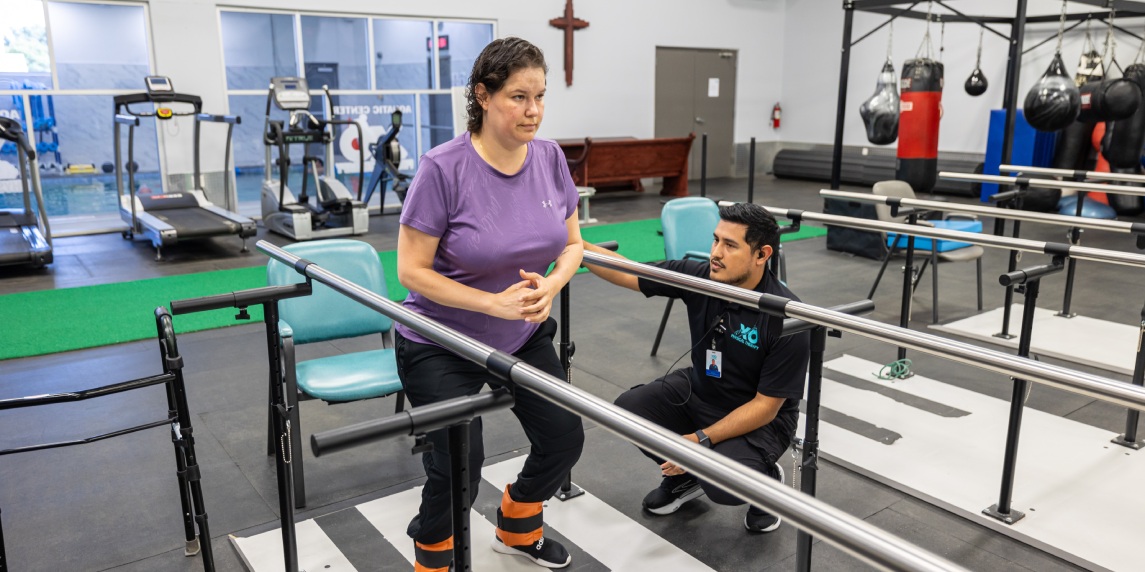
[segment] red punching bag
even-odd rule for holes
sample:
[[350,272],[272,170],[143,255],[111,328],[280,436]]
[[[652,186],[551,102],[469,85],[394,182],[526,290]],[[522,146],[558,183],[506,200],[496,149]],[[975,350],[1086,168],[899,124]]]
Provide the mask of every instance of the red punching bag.
[[931,191],[936,183],[939,128],[941,114],[941,94],[943,86],[944,65],[936,60],[922,58],[905,61],[901,78],[901,97],[896,170],[896,179],[908,182],[917,194]]

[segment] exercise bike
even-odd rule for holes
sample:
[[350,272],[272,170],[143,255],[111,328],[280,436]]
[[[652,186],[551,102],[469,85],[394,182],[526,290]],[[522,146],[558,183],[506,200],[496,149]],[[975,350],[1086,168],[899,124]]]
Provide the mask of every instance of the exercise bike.
[[[334,166],[333,125],[351,125],[357,128],[360,142],[362,138],[362,127],[353,120],[318,119],[309,112],[311,99],[306,79],[298,77],[274,77],[268,92],[264,133],[265,155],[265,176],[261,193],[263,224],[269,230],[298,241],[361,234],[368,232],[368,214],[366,204],[358,199],[328,170]],[[304,145],[301,185],[297,197],[288,186],[290,166],[289,146],[298,144]],[[271,104],[290,114],[287,122],[270,119]],[[364,151],[359,147],[358,197],[364,177]],[[325,151],[325,160],[309,154],[310,144],[321,144]],[[333,117],[333,104],[328,88],[324,86],[328,103],[328,117]],[[272,161],[272,149],[278,149],[278,158]],[[313,202],[309,193],[312,184],[314,193]],[[278,178],[273,178],[276,165]]]
[[401,172],[398,167],[401,160],[401,147],[397,138],[402,126],[402,112],[399,108],[392,113],[392,126],[388,132],[379,137],[377,141],[369,146],[370,153],[375,159],[375,166],[370,180],[366,188],[364,198],[359,193],[359,200],[368,205],[376,189],[381,188],[381,193],[379,214],[398,214],[384,212],[386,186],[392,182],[392,190],[403,205],[410,182],[410,175]]

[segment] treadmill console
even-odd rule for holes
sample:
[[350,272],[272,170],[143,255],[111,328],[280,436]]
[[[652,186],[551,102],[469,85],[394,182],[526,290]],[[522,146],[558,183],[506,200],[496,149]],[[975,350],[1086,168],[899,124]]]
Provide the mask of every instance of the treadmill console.
[[307,110],[310,106],[310,96],[306,79],[299,77],[276,77],[271,80],[271,88],[276,106],[284,111]]
[[145,81],[148,94],[152,96],[174,94],[173,85],[169,77],[163,76],[146,76]]

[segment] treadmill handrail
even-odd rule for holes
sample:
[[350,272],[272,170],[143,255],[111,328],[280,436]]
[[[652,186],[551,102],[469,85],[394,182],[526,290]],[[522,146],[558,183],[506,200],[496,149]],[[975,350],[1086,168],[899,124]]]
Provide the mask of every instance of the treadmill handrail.
[[138,116],[127,114],[116,113],[114,119],[116,124],[120,124],[127,125],[135,127],[140,125],[140,119]]
[[202,112],[202,99],[200,96],[174,92],[171,93],[153,94],[142,92],[137,93],[118,95],[114,97],[114,102],[116,111],[125,110],[129,104],[150,102],[157,103],[186,103],[194,106],[196,114]]
[[194,116],[197,121],[202,121],[233,124],[241,124],[241,116],[225,115],[220,115],[204,113],[199,113]]
[[0,117],[0,138],[13,142],[23,148],[28,155],[30,159],[36,159],[35,150],[28,139],[20,123],[15,120],[2,117]]

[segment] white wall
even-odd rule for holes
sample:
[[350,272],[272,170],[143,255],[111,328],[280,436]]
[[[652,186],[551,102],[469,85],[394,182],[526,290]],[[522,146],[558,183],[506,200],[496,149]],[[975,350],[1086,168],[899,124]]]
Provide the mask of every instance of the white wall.
[[[788,142],[833,143],[844,13],[840,3],[817,0],[786,0],[786,27],[790,31],[784,45],[782,140]],[[985,152],[989,109],[1001,109],[1008,47],[1007,41],[987,31],[983,44],[982,69],[990,83],[986,93],[976,98],[964,93],[963,84],[974,68],[980,29],[973,24],[947,24],[945,32],[945,83],[939,145],[940,151]],[[847,95],[844,145],[868,145],[858,108],[875,90],[875,81],[886,56],[888,31],[885,27],[852,49]],[[925,21],[899,19],[894,22],[893,58],[897,74],[901,74],[903,61],[915,57],[925,30]],[[1019,109],[1030,87],[1038,80],[1053,57],[1056,41],[1051,41],[1023,57],[1018,95]],[[1014,3],[983,0],[967,0],[951,4],[966,14],[1013,17]],[[1067,34],[1062,51],[1068,72],[1074,74],[1084,35],[1084,25]],[[852,38],[857,39],[887,19],[886,16],[856,11]],[[1028,25],[1024,42],[1027,48],[1057,33],[1057,23]],[[1134,38],[1118,33],[1117,59],[1123,67],[1131,63],[1140,44]],[[1028,15],[1059,15],[1061,4],[1052,0],[1029,0]],[[1095,22],[1091,32],[1100,49],[1106,35],[1102,23]],[[1141,34],[1141,19],[1121,21],[1120,25]],[[1069,12],[1087,12],[1098,8],[1070,3]],[[930,25],[935,49],[939,48],[940,26]],[[995,25],[994,29],[1009,35],[1009,25]]]
[[[734,49],[739,51],[734,140],[742,142],[753,136],[764,142],[778,137],[767,125],[772,105],[780,99],[784,41],[784,0],[627,0],[623,1],[581,0],[575,4],[576,16],[590,22],[589,28],[575,32],[574,85],[565,87],[563,65],[563,32],[548,25],[549,19],[560,16],[564,6],[561,2],[441,0],[427,4],[384,0],[226,0],[150,0],[157,71],[172,78],[179,91],[201,94],[207,110],[225,109],[226,102],[217,6],[364,14],[497,20],[499,37],[517,35],[543,48],[550,67],[546,114],[541,136],[551,138],[622,135],[653,137],[655,46]],[[190,171],[189,146],[170,138],[167,143],[167,163],[171,173]],[[204,170],[221,170],[222,135],[204,138]]]

